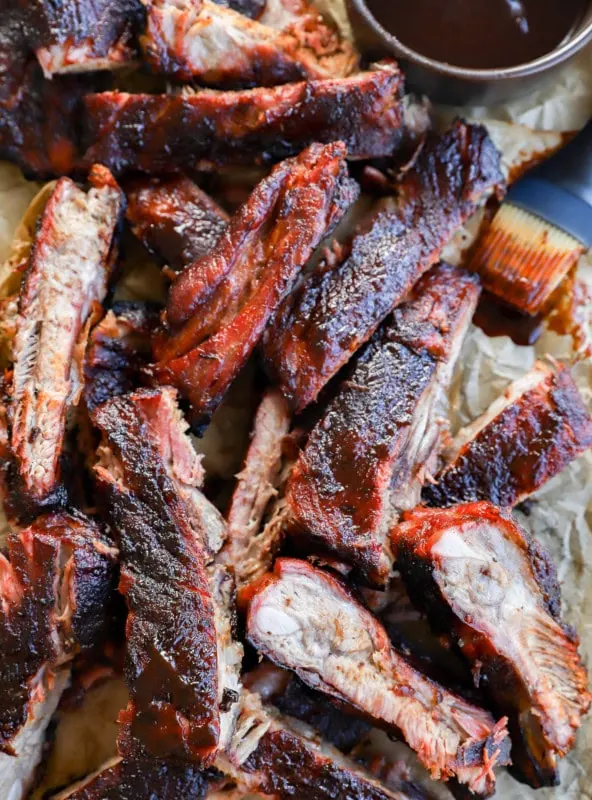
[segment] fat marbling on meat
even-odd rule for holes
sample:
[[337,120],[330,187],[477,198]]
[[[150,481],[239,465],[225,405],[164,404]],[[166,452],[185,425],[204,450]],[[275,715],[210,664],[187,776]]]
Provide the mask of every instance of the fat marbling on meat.
[[261,571],[265,573],[271,565],[274,554],[273,543],[262,529],[266,512],[273,498],[277,496],[283,470],[285,446],[291,421],[291,417],[284,398],[278,390],[271,388],[265,393],[255,415],[251,440],[241,472],[237,476],[237,482],[227,514],[228,538],[220,556],[234,571],[239,597],[241,592]]
[[58,513],[39,517],[30,527],[8,534],[6,555],[0,553],[0,648],[2,655],[0,666],[0,796],[17,800],[25,797],[34,777],[35,769],[41,757],[46,730],[61,695],[69,680],[69,664],[77,653],[89,652],[103,643],[109,634],[109,622],[114,610],[113,601],[116,585],[117,551],[97,523],[79,513]]
[[226,87],[269,86],[302,80],[345,76],[355,69],[357,60],[352,46],[341,38],[336,28],[327,23],[315,7],[304,0],[293,2],[289,0],[267,0],[262,14],[255,20],[217,2],[208,0],[143,0],[147,16],[146,29],[139,38],[145,60],[154,71],[181,81],[197,80],[201,84]]

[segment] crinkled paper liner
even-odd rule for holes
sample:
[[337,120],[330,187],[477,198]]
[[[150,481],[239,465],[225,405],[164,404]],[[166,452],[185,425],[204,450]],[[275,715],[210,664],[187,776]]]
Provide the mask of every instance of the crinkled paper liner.
[[[587,453],[538,492],[529,515],[519,514],[521,523],[546,546],[554,558],[562,585],[565,618],[580,631],[582,654],[587,664],[592,665],[592,453]],[[457,428],[481,414],[509,383],[527,371],[537,357],[550,356],[564,362],[573,361],[571,340],[546,331],[534,347],[518,347],[505,337],[489,338],[474,326],[467,337],[453,394],[453,429]],[[572,131],[582,127],[592,114],[592,48],[567,67],[554,84],[522,100],[493,109],[476,108],[460,112],[466,116],[510,122],[545,130]],[[576,749],[561,763],[561,787],[536,791],[515,782],[505,771],[499,774],[497,797],[507,800],[578,800],[592,797],[592,715],[588,715],[579,732]],[[18,168],[0,163],[0,263],[10,255],[13,236],[29,203],[40,188],[38,184],[25,181]],[[96,721],[79,719],[78,725],[69,723],[74,734],[59,738],[60,746],[52,761],[72,758],[71,770],[64,764],[65,770],[54,764],[51,771],[55,774],[73,772],[79,775],[85,765],[96,766],[92,759],[100,751],[102,757],[108,755],[115,729],[109,726],[109,742],[101,741]],[[592,361],[577,361],[571,371],[592,409]],[[347,33],[348,27],[341,0],[320,0],[321,6],[335,17]],[[582,258],[578,276],[592,285],[592,256]],[[146,297],[146,288],[136,274],[127,289]],[[244,436],[245,414],[242,415],[239,439]],[[99,707],[113,710],[101,695]],[[91,735],[92,747],[80,742]],[[121,688],[118,683],[115,696],[121,701]],[[219,441],[219,436],[211,435],[211,442]],[[217,453],[211,453],[213,464]]]

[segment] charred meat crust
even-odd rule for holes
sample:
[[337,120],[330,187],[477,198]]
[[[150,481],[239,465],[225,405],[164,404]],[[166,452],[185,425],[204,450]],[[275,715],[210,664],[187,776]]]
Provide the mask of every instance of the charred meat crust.
[[[538,362],[530,373],[510,386],[505,394],[507,402],[498,399],[483,417],[459,433],[463,443],[460,447],[451,447],[456,451],[452,461],[436,475],[435,483],[424,488],[422,496],[427,505],[439,507],[485,499],[502,507],[515,506],[533,493],[574,459],[592,446],[592,419],[567,367],[557,364],[552,366]],[[495,413],[501,401],[504,407]],[[476,432],[468,438],[473,428]]]
[[168,266],[177,271],[211,253],[227,225],[229,216],[187,176],[175,175],[167,177],[135,179],[124,184],[127,200],[126,217],[133,233],[144,245],[148,251]]
[[[388,539],[388,529],[397,510],[395,490],[403,488],[410,493],[412,480],[424,467],[441,434],[433,413],[438,391],[445,390],[479,295],[478,280],[456,268],[441,264],[417,284],[409,301],[398,308],[363,351],[312,433],[291,474],[286,491],[290,531],[302,546],[336,554],[354,566],[359,574],[372,583],[384,584],[391,567]],[[439,369],[446,368],[447,374],[439,385]]]
[[126,632],[127,641],[125,675],[132,696],[124,719],[129,722],[133,744],[155,756],[191,759],[205,766],[214,758],[220,734],[216,637],[213,602],[206,572],[207,557],[204,540],[193,528],[191,519],[155,446],[149,419],[158,412],[159,392],[140,391],[133,395],[114,398],[94,411],[93,420],[103,435],[105,451],[95,470],[111,524],[118,534],[121,554],[121,575],[120,590],[125,596],[129,611]]
[[336,797],[348,800],[405,800],[404,796],[392,792],[351,766],[340,764],[330,757],[307,747],[305,741],[288,730],[271,730],[263,735],[256,748],[242,766],[243,771],[261,774],[260,791],[280,798],[305,797],[311,800],[325,800]]
[[31,3],[26,0],[17,0],[23,32],[28,46],[34,50],[47,78],[62,72],[97,70],[115,67],[130,61],[133,55],[132,34],[141,17],[141,6],[138,0],[83,0],[79,2],[64,0],[41,0]]
[[176,386],[191,403],[194,421],[198,424],[209,417],[257,343],[269,319],[322,238],[336,223],[357,196],[358,185],[347,176],[343,143],[312,145],[296,158],[282,162],[256,188],[246,203],[234,215],[214,252],[188,267],[172,285],[167,308],[167,320],[174,333],[155,349],[158,361],[150,370],[154,380],[160,384]]
[[244,794],[259,793],[269,794],[281,800],[297,797],[309,797],[320,800],[337,797],[349,799],[368,798],[375,800],[409,800],[406,794],[391,791],[378,782],[367,772],[319,737],[317,732],[305,724],[280,714],[270,706],[264,705],[256,694],[244,690],[236,733],[227,758],[220,768],[233,779]]
[[168,760],[164,761],[156,759],[140,760],[114,759],[115,763],[106,765],[99,773],[61,793],[55,800],[125,800],[151,798],[162,800],[200,800],[207,797],[210,786],[210,775],[195,766],[181,764]]
[[294,671],[305,682],[355,709],[379,726],[406,740],[435,778],[455,779],[479,796],[489,796],[495,788],[494,765],[508,763],[509,743],[504,719],[497,723],[488,713],[445,689],[416,670],[392,648],[384,629],[376,619],[354,599],[339,580],[305,562],[284,558],[276,560],[274,572],[263,579],[249,606],[247,622],[247,636],[255,647],[277,663]]
[[349,158],[356,159],[390,155],[405,136],[401,104],[402,76],[396,65],[388,63],[349,78],[315,81],[233,92],[200,91],[185,96],[128,94],[115,92],[86,95],[84,116],[86,151],[82,165],[100,161],[117,172],[133,169],[154,173],[202,168],[214,169],[224,164],[268,164],[296,154],[313,142],[327,143],[342,139],[346,146]]
[[0,555],[0,595],[2,602],[2,613],[0,617],[0,647],[2,654],[0,670],[0,751],[11,753],[11,743],[51,686],[54,672],[81,651],[88,651],[103,642],[107,633],[107,621],[112,611],[112,600],[115,593],[117,552],[96,523],[80,514],[60,514],[41,516],[29,527],[7,537],[7,557]]
[[57,184],[44,210],[21,287],[14,348],[14,363],[10,408],[11,448],[14,461],[15,507],[42,507],[59,489],[59,461],[62,453],[68,415],[78,406],[82,389],[82,362],[89,326],[95,307],[105,296],[116,252],[115,241],[123,199],[121,192],[108,170],[96,164],[90,174],[91,189],[86,193],[67,178],[62,178]]
[[130,301],[121,301],[114,304],[107,312],[105,316],[93,329],[90,335],[84,361],[84,396],[86,407],[90,413],[99,405],[111,398],[131,391],[139,386],[142,367],[146,366],[150,360],[152,352],[151,338],[159,322],[159,315],[156,308],[146,303]]
[[561,623],[558,578],[547,553],[504,512],[485,502],[461,505],[444,510],[419,509],[404,516],[404,522],[392,530],[392,545],[397,557],[397,562],[414,602],[427,613],[437,632],[451,635],[470,664],[477,684],[481,684],[500,713],[508,715],[512,742],[512,771],[520,779],[535,787],[554,785],[558,782],[557,760],[573,747],[576,731],[592,699],[587,687],[587,676],[577,651],[578,641],[573,631]]
[[125,674],[131,697],[127,710],[120,715],[120,722],[129,732],[122,754],[128,758],[169,757],[208,766],[231,736],[240,686],[239,671],[243,648],[233,639],[233,582],[230,574],[212,562],[214,554],[220,549],[225,531],[223,519],[198,489],[204,472],[186,432],[186,425],[177,407],[173,389],[159,391],[143,390],[107,402],[94,411],[93,420],[104,436],[95,471],[110,521],[120,537],[122,572],[120,590],[129,606]]
[[264,339],[265,364],[296,412],[315,400],[324,385],[372,335],[383,318],[403,299],[420,276],[439,259],[440,252],[452,235],[492,192],[501,197],[504,187],[498,153],[483,127],[457,121],[449,131],[440,136],[429,134],[413,166],[405,172],[398,185],[397,197],[381,201],[344,250],[344,258],[321,264],[281,306]]
[[280,0],[268,0],[263,14],[256,21],[210,0],[195,3],[190,0],[143,0],[147,10],[146,31],[139,37],[145,60],[155,72],[163,73],[179,81],[197,80],[202,84],[225,88],[269,86],[303,80],[345,76],[355,69],[357,60],[350,44],[341,40],[337,31],[329,26],[318,11],[307,3],[290,4]]

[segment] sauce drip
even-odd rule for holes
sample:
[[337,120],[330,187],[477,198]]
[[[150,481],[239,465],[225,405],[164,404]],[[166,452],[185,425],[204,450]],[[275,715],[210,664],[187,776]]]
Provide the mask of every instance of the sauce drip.
[[558,45],[580,20],[587,5],[583,0],[367,0],[367,6],[376,19],[385,29],[399,38],[401,42],[421,54],[457,66],[481,69],[510,67],[530,61],[551,51]]

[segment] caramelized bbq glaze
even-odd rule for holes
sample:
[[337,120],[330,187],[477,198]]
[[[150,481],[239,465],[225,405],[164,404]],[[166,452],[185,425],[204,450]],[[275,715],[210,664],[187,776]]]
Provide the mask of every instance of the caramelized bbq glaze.
[[148,178],[139,178],[123,183],[127,199],[126,217],[135,236],[144,244],[148,251],[174,270],[180,270],[211,252],[228,224],[228,215],[187,176],[175,175],[170,177]]
[[492,192],[502,194],[504,185],[497,152],[483,127],[458,122],[443,136],[429,135],[411,169],[405,173],[398,186],[397,197],[380,202],[353,239],[343,250],[343,258],[328,259],[284,301],[264,338],[265,363],[271,377],[276,381],[295,410],[299,411],[315,399],[325,384],[364,342],[368,340],[382,319],[404,298],[418,278],[438,260],[442,249],[454,232]]
[[236,212],[214,251],[185,269],[172,286],[168,299],[166,319],[172,334],[155,342],[156,364],[149,368],[152,379],[161,385],[175,385],[191,403],[193,424],[200,425],[209,418],[259,340],[268,321],[321,240],[336,224],[358,195],[358,186],[347,174],[344,145],[340,142],[329,145],[313,144],[296,157],[282,162],[255,189],[246,203]]
[[158,392],[143,392],[115,398],[95,410],[92,420],[104,435],[104,458],[96,468],[100,491],[111,523],[118,534],[122,564],[120,591],[125,595],[129,610],[126,629],[127,647],[125,674],[131,695],[130,704],[119,720],[130,727],[130,747],[134,753],[149,753],[157,757],[175,757],[207,765],[214,758],[220,735],[218,699],[217,648],[213,601],[206,572],[206,546],[165,468],[150,427],[151,419],[158,419],[161,398]]
[[406,138],[402,101],[403,77],[397,66],[385,62],[374,69],[348,78],[289,84],[280,87],[228,92],[205,91],[183,95],[152,95],[111,92],[87,95],[84,99],[83,125],[86,151],[82,167],[98,160],[118,172],[133,169],[154,173],[241,164],[269,164],[295,154],[313,142],[329,143],[341,139],[346,145],[349,159],[388,156]]
[[329,552],[348,561],[366,581],[383,585],[392,566],[384,534],[403,499],[395,495],[401,489],[409,496],[403,501],[412,505],[418,500],[421,482],[418,478],[438,444],[440,433],[437,420],[439,392],[445,391],[479,294],[479,278],[447,265],[439,265],[418,282],[409,300],[398,308],[360,354],[351,373],[340,385],[334,398],[314,429],[289,478],[286,495],[290,516],[288,523],[291,534],[308,550]]

